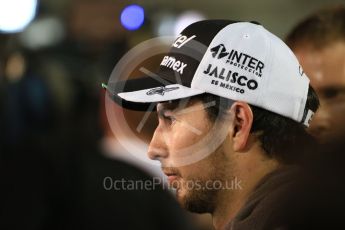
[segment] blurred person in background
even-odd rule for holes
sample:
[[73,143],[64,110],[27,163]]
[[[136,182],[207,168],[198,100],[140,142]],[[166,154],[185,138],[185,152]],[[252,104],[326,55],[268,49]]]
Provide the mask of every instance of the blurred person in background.
[[319,96],[321,105],[319,110],[314,116],[313,121],[310,128],[310,132],[318,138],[322,142],[334,141],[345,134],[345,90],[345,5],[339,5],[321,9],[310,15],[300,22],[291,30],[286,39],[287,43],[294,52],[299,60],[305,72],[311,78],[311,84],[315,89]]
[[[2,61],[3,70],[1,76],[2,99],[1,108],[1,151],[0,151],[2,178],[1,182],[2,194],[1,217],[4,218],[0,223],[4,226],[11,226],[9,223],[13,221],[12,227],[21,226],[25,227],[29,229],[34,229],[40,221],[46,210],[46,205],[48,200],[46,191],[50,184],[49,179],[51,178],[53,169],[49,167],[49,148],[52,143],[51,134],[54,129],[55,119],[52,104],[52,96],[48,85],[44,77],[37,72],[38,62],[36,54],[19,47],[15,49],[6,47],[2,53],[3,58]],[[21,221],[14,221],[17,216],[21,216]]]
[[343,208],[345,204],[345,184],[344,180],[345,172],[344,167],[345,157],[344,153],[345,127],[345,20],[345,6],[343,4],[321,8],[302,20],[290,31],[286,38],[286,42],[294,52],[299,60],[305,72],[309,77],[312,85],[315,89],[320,99],[320,107],[314,116],[309,130],[318,140],[322,144],[318,151],[312,151],[307,157],[304,164],[319,181],[313,184],[319,186],[309,195],[314,197],[315,203],[319,203],[321,208],[329,211],[324,215],[320,215],[320,218],[333,220],[333,224],[338,223],[343,226],[344,213]]

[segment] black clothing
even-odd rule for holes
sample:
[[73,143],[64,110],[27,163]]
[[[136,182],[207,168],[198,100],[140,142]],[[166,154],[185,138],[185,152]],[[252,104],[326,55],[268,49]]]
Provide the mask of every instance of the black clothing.
[[[344,201],[344,195],[336,184],[328,180],[326,175],[321,176],[320,171],[313,171],[308,167],[303,168],[295,166],[285,166],[265,176],[256,187],[243,207],[236,216],[225,228],[228,230],[248,230],[293,229],[335,229],[341,223],[345,216],[343,211]],[[336,180],[338,184],[340,180]]]
[[23,153],[8,159],[4,162],[6,167],[1,168],[2,183],[1,188],[2,192],[0,229],[86,229],[104,230],[109,229],[160,229],[193,229],[183,210],[179,206],[171,194],[157,185],[154,187],[150,186],[146,189],[139,186],[135,189],[114,187],[115,181],[152,181],[151,177],[139,169],[126,163],[106,158],[102,154],[90,149],[83,151],[59,155],[53,160],[48,158],[43,154]]

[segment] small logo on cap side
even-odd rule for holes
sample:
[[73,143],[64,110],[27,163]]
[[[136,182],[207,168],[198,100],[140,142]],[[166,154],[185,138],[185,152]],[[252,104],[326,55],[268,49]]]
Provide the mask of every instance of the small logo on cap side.
[[299,65],[299,72],[300,76],[303,76],[304,72],[303,68]]
[[160,86],[162,87],[158,87],[150,90],[145,94],[149,95],[153,95],[158,94],[162,96],[164,96],[165,93],[168,92],[179,89],[179,87],[174,87],[168,88],[164,86]]

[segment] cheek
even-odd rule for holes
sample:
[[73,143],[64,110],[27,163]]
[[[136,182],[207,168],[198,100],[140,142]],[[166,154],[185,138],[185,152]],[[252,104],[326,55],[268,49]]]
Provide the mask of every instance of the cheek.
[[345,133],[345,119],[344,112],[345,114],[345,109],[344,109],[341,111],[333,112],[330,117],[331,130],[339,135],[344,135]]
[[211,164],[208,158],[202,160],[192,164],[180,167],[179,168],[180,173],[181,173],[183,183],[191,183],[188,181],[204,181],[208,179],[211,175],[214,175],[214,165]]
[[210,146],[210,142],[212,142],[214,138],[209,132],[212,126],[212,123],[205,119],[204,114],[200,113],[196,113],[192,114],[184,114],[183,118],[182,116],[167,130],[165,138],[169,152],[169,164],[175,167],[180,167],[186,165],[190,165],[203,159],[213,152]]
[[179,122],[173,126],[170,132],[170,134],[168,140],[168,144],[171,151],[179,151],[187,149],[187,148],[192,150],[194,146],[200,148],[200,144],[205,136],[206,134],[207,136],[208,129],[207,125],[200,126],[194,125],[196,124],[192,125],[185,122]]
[[315,126],[316,125],[320,122],[327,121],[327,123],[333,126],[337,126],[336,129],[339,125],[341,127],[345,126],[345,125],[343,125],[345,121],[345,115],[344,117],[345,109],[345,102],[329,102],[320,97],[320,101],[321,105],[318,110],[314,116],[312,121],[311,126]]
[[184,165],[185,163],[185,157],[187,157],[193,153],[194,146],[200,141],[201,137],[186,129],[186,128],[176,124],[176,126],[170,131],[168,135],[166,135],[167,145],[169,149],[170,160],[170,164],[175,165],[173,166]]

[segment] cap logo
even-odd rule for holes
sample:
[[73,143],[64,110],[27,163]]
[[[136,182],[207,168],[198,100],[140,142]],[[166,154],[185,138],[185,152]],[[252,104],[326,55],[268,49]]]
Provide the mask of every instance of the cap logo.
[[206,70],[203,71],[203,73],[208,75],[216,79],[217,80],[212,80],[211,84],[213,84],[242,94],[246,91],[242,88],[237,87],[232,85],[234,83],[241,87],[246,87],[251,90],[255,90],[258,86],[258,82],[253,79],[248,79],[245,75],[241,75],[237,72],[231,70],[227,70],[224,68],[220,68],[211,64],[209,64]]
[[195,35],[194,35],[190,37],[188,37],[184,35],[180,34],[175,41],[172,46],[176,48],[180,48],[191,40],[195,38],[197,36]]
[[304,72],[303,68],[299,65],[299,72],[300,76],[303,76]]
[[149,95],[153,95],[158,94],[162,96],[164,96],[165,93],[168,92],[179,89],[179,87],[174,87],[168,88],[164,86],[161,86],[150,90],[145,94]]
[[183,62],[178,60],[177,61],[175,57],[167,56],[165,56],[162,61],[160,65],[172,69],[182,75],[183,73],[184,68],[187,67],[187,66],[188,65]]
[[262,75],[262,71],[264,68],[265,64],[256,58],[244,53],[238,51],[233,49],[229,52],[226,48],[224,44],[220,44],[210,49],[213,58],[221,59],[225,57],[226,57],[226,63],[230,63],[229,64],[244,70],[250,73],[252,73],[259,77],[263,76]]
[[228,53],[230,52],[226,52],[226,49],[224,45],[222,44],[221,44],[217,46],[212,48],[211,51],[212,53],[212,57],[215,58],[221,59],[222,58],[230,54]]

